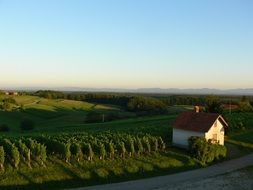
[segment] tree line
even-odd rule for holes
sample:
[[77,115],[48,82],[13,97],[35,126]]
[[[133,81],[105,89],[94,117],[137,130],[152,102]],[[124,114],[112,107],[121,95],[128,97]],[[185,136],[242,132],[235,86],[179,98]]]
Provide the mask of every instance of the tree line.
[[139,114],[145,115],[146,114],[157,114],[166,113],[167,107],[167,105],[162,101],[158,99],[151,97],[137,96],[136,94],[135,96],[131,95],[103,93],[66,93],[55,91],[37,91],[34,95],[46,98],[53,99],[65,99],[82,101],[91,102],[89,103],[107,104],[119,106],[129,111],[135,112]]
[[239,96],[227,96],[187,95],[164,95],[144,94],[110,93],[94,93],[68,92],[64,92],[45,90],[41,90],[34,93],[34,95],[50,99],[65,99],[83,101],[92,102],[90,103],[109,104],[119,106],[129,111],[138,112],[136,113],[142,114],[153,113],[151,114],[160,113],[166,113],[166,107],[176,105],[191,105],[193,106],[198,105],[206,108],[206,111],[209,112],[222,113],[223,110],[222,105],[228,105],[230,104],[238,106],[238,111],[242,111],[246,112],[249,111],[253,111],[253,97]]

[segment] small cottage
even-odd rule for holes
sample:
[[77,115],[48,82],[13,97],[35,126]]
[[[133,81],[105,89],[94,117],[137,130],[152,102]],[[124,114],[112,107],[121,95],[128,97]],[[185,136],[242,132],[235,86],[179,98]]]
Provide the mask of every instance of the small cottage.
[[212,113],[207,113],[199,112],[199,108],[200,107],[196,106],[194,111],[190,112],[184,112],[180,114],[172,125],[173,129],[173,139],[172,141],[173,145],[184,148],[188,148],[188,139],[193,136],[197,136],[206,138],[207,140],[211,140],[211,142],[221,144],[219,145],[224,145],[224,136],[225,130],[228,126],[228,125],[224,119],[220,114]]

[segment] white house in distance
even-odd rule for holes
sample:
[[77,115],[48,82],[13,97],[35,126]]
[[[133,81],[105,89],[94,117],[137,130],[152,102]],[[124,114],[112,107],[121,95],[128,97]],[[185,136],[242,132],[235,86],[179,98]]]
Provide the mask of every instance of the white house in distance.
[[211,140],[211,142],[215,143],[219,143],[220,145],[224,145],[224,134],[225,130],[224,129],[229,126],[228,125],[222,116],[218,114],[214,113],[207,113],[199,112],[199,107],[195,105],[195,110],[191,112],[184,112],[180,114],[172,125],[173,131],[173,138],[172,142],[174,146],[176,146],[184,148],[188,148],[188,139],[193,136],[205,137],[207,140]]

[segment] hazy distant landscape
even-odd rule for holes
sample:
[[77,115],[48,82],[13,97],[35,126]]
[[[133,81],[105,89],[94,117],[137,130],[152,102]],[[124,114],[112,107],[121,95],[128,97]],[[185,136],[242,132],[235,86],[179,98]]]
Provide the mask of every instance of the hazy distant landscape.
[[252,190],[253,144],[253,25],[253,1],[245,1],[207,0],[203,1],[185,0],[178,1],[158,0],[35,0],[0,0],[0,190],[76,190],[95,190],[99,189],[108,190],[136,190],[179,189]]
[[253,88],[239,89],[241,88],[233,89],[211,89],[207,88],[195,89],[184,89],[170,88],[166,89],[158,88],[148,88],[132,89],[102,88],[90,88],[70,87],[63,87],[59,88],[55,87],[54,88],[40,87],[20,87],[16,88],[3,88],[1,89],[8,90],[31,91],[35,91],[43,89],[46,90],[54,90],[70,92],[109,92],[130,93],[144,93],[165,94],[187,94],[192,95],[190,94],[203,95],[253,95]]

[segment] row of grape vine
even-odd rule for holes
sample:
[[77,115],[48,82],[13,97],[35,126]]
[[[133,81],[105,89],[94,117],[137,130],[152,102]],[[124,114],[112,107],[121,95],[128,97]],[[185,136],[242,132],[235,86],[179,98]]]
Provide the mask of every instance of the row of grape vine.
[[6,163],[10,163],[13,167],[18,168],[21,162],[25,163],[28,167],[31,167],[31,161],[35,161],[42,166],[46,166],[47,157],[52,154],[70,164],[73,159],[79,162],[83,160],[92,161],[99,159],[100,160],[112,160],[117,158],[124,159],[128,157],[141,156],[141,155],[150,154],[154,152],[165,151],[166,145],[162,138],[149,135],[131,135],[123,133],[112,133],[108,132],[106,133],[98,134],[94,135],[86,133],[74,134],[48,135],[35,136],[31,137],[7,138],[0,138],[0,167],[3,168]]

